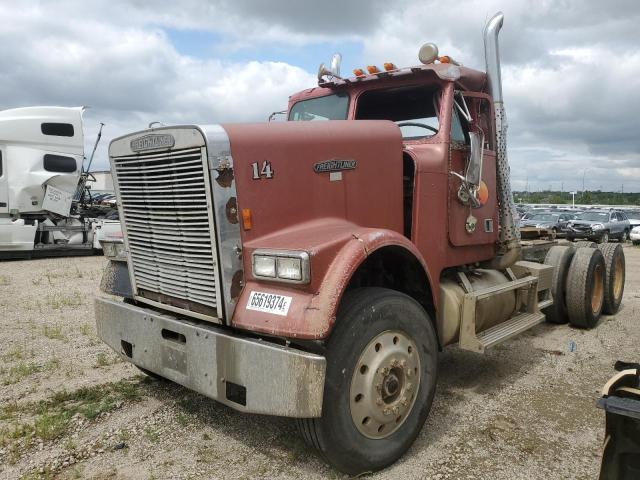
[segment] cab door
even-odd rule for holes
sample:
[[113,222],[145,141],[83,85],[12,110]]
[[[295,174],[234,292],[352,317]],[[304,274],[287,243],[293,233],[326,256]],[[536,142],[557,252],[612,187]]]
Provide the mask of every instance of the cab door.
[[[496,168],[495,135],[493,127],[493,110],[489,97],[485,94],[466,92],[456,92],[455,99],[457,104],[453,106],[451,125],[450,147],[449,204],[448,231],[450,243],[455,246],[489,245],[496,242],[498,234],[498,227],[496,187]],[[483,155],[481,179],[487,194],[478,205],[473,206],[463,203],[460,197],[460,188],[462,184],[460,176],[464,176],[469,161],[470,151],[470,130],[483,132],[482,151]],[[467,114],[470,118],[471,122],[464,118]]]
[[0,215],[9,213],[9,199],[8,182],[7,178],[8,176],[7,167],[6,152],[4,146],[0,145]]

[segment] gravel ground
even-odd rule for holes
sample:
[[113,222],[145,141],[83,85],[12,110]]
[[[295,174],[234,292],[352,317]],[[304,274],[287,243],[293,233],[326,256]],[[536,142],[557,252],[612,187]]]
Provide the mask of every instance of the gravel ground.
[[[92,304],[105,260],[100,257],[0,261],[0,478],[61,478],[126,479],[205,478],[344,478],[325,464],[298,437],[292,420],[241,414],[176,385],[147,379],[129,364],[123,363],[96,338]],[[433,409],[415,445],[397,464],[371,478],[496,479],[593,479],[598,473],[605,415],[594,406],[602,386],[612,374],[615,360],[638,361],[640,288],[640,248],[626,246],[627,280],[623,305],[617,316],[603,317],[596,329],[589,331],[544,324],[481,355],[450,348],[440,355],[438,388]]]

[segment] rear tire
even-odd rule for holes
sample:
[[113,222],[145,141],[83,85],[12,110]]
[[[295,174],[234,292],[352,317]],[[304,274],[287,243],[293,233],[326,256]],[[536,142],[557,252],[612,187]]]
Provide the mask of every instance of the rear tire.
[[597,248],[597,244],[595,242],[589,241],[577,241],[579,242],[575,242],[575,247],[578,248],[584,247],[591,248]]
[[[310,419],[298,419],[297,425],[306,442],[317,449],[323,457],[337,469],[351,475],[357,475],[382,469],[399,459],[412,444],[419,433],[429,413],[435,392],[438,344],[434,327],[426,311],[413,299],[399,292],[381,288],[361,288],[346,294],[338,313],[337,322],[327,344],[327,365],[322,417]],[[387,395],[392,390],[397,392],[397,396]],[[419,365],[412,368],[406,366]]]
[[609,234],[606,230],[599,239],[598,242],[600,244],[604,244],[609,242]]
[[585,248],[578,248],[574,255],[567,278],[566,291],[566,298],[569,321],[573,326],[581,328],[592,328],[596,325],[602,311],[604,300],[604,286],[605,268],[604,257],[599,249]]
[[620,243],[626,243],[629,239],[629,232],[628,230],[624,230],[620,238]]
[[598,246],[603,255],[606,269],[604,287],[604,298],[603,313],[610,315],[616,314],[619,309],[624,291],[625,275],[625,257],[622,245],[609,243]]
[[553,246],[548,251],[543,264],[550,265],[555,267],[552,279],[551,293],[553,298],[553,304],[543,310],[547,321],[556,324],[563,324],[568,322],[566,299],[566,281],[568,273],[575,250],[574,246]]

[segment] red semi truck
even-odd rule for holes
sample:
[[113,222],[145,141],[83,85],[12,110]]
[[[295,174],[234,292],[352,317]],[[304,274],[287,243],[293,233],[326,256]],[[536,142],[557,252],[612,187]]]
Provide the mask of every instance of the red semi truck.
[[169,379],[241,411],[296,418],[303,438],[337,469],[352,474],[377,470],[394,462],[410,447],[426,420],[435,392],[439,351],[451,343],[478,353],[544,321],[594,327],[602,311],[616,313],[624,289],[624,257],[620,244],[583,249],[546,243],[522,245],[514,216],[506,148],[506,121],[501,89],[498,37],[504,16],[496,14],[484,29],[487,73],[462,66],[449,57],[439,57],[433,43],[421,47],[420,65],[401,69],[391,64],[354,71],[355,77],[341,78],[337,56],[331,68],[319,68],[319,86],[291,95],[285,123],[163,126],[113,139],[109,149],[124,238],[104,249],[110,258],[101,288],[112,296],[95,300],[99,336],[125,359],[150,374]]

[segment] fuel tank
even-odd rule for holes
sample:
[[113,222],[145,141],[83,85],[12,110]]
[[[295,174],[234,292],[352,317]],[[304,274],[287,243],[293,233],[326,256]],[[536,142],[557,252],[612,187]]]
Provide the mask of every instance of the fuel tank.
[[[446,278],[441,280],[440,291],[441,307],[438,312],[437,321],[437,326],[442,346],[457,342],[460,330],[462,305],[465,292],[457,279]],[[517,308],[515,291],[508,291],[478,301],[476,313],[476,333],[480,332],[505,321],[511,317]],[[498,270],[479,269],[467,275],[474,291],[509,282],[508,278]]]

